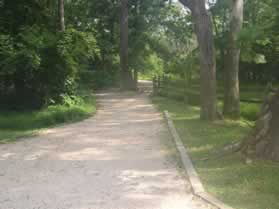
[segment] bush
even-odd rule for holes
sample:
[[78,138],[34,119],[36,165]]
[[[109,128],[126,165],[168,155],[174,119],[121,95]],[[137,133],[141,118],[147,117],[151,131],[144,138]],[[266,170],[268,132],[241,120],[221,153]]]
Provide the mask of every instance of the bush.
[[80,78],[82,85],[84,85],[88,88],[93,89],[101,89],[105,87],[111,87],[117,85],[118,77],[118,73],[117,71],[109,70],[111,71],[95,70],[91,70],[89,71],[85,71],[81,73]]
[[[6,130],[18,130],[16,131],[25,130],[31,130],[48,127],[54,125],[61,123],[70,122],[76,121],[89,116],[95,112],[95,99],[91,96],[82,96],[80,97],[76,96],[72,97],[64,97],[64,103],[57,105],[51,105],[47,107],[40,110],[23,112],[1,112],[0,117],[0,127],[1,131]],[[1,142],[1,136],[0,138],[0,144]]]
[[45,105],[56,104],[62,104],[65,95],[71,96],[75,95],[79,80],[80,72],[88,68],[90,60],[94,59],[98,54],[95,37],[90,34],[77,31],[73,29],[69,29],[64,33],[57,34],[49,31],[43,30],[37,26],[23,28],[21,32],[14,37],[7,35],[0,35],[0,88],[1,108],[10,109],[29,109],[40,108]]

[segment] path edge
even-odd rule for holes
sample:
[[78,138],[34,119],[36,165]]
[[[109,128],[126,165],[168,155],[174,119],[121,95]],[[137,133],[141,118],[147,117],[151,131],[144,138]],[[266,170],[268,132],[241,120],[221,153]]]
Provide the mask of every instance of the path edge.
[[169,130],[175,143],[176,147],[179,152],[180,157],[182,161],[184,168],[188,176],[194,195],[195,195],[209,203],[213,205],[219,209],[233,209],[233,208],[227,205],[210,194],[206,192],[198,174],[195,169],[190,157],[185,147],[182,142],[181,138],[178,133],[170,116],[168,111],[165,110],[163,113],[164,113],[164,117],[167,123],[168,127]]

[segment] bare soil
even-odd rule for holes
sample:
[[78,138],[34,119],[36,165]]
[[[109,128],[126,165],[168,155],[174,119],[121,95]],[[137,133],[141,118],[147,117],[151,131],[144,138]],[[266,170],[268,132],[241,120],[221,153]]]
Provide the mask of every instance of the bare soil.
[[81,122],[50,129],[34,137],[23,139],[16,143],[3,145],[0,146],[0,209],[142,209],[186,209],[209,208],[206,204],[192,196],[188,181],[178,170],[172,156],[169,146],[165,146],[165,142],[171,140],[161,114],[155,110],[145,94],[110,92],[98,93],[99,109],[97,114],[93,117]]

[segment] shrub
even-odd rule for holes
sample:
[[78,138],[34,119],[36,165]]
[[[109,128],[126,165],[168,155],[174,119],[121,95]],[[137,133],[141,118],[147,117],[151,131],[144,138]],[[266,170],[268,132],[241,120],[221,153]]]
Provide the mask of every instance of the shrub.
[[98,56],[98,51],[95,38],[92,34],[77,31],[73,29],[69,29],[64,33],[57,34],[50,31],[44,30],[37,26],[23,28],[14,38],[8,35],[0,35],[0,97],[2,101],[0,101],[1,106],[7,109],[30,109],[39,108],[45,105],[54,104],[59,104],[63,102],[66,95],[71,96],[75,95],[78,84],[80,73],[88,68],[90,59],[91,60]]

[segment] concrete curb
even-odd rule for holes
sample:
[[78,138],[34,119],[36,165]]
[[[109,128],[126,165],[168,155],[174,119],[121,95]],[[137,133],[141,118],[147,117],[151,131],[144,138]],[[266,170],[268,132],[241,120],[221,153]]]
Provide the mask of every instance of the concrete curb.
[[232,207],[228,206],[216,198],[206,192],[200,179],[186,150],[178,133],[170,116],[168,112],[169,111],[164,111],[164,116],[167,122],[168,126],[168,127],[175,142],[177,148],[180,154],[181,159],[183,163],[184,168],[186,171],[190,181],[192,188],[194,194],[209,203],[215,206],[219,209],[233,209]]

